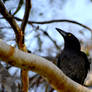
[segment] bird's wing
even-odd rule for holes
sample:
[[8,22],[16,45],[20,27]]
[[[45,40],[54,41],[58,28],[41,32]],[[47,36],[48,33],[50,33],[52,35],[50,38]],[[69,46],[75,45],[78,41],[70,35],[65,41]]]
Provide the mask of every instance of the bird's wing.
[[90,70],[90,63],[86,54],[85,53],[81,51],[81,56],[84,58],[85,62],[85,68],[88,70]]

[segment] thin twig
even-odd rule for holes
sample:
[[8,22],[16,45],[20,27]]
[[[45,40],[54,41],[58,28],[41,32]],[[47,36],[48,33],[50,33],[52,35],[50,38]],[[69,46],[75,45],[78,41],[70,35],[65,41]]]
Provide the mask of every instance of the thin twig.
[[76,21],[73,20],[63,19],[58,20],[60,19],[56,20],[52,20],[40,22],[32,21],[28,22],[31,24],[33,23],[34,24],[46,24],[58,22],[67,22],[79,25],[87,29],[92,32],[92,29],[85,25]]
[[0,27],[0,29],[11,29],[11,27],[5,26],[4,27]]
[[[57,49],[59,49],[61,48],[57,45],[56,41],[52,39],[48,33],[44,30],[40,28],[38,29],[43,32],[43,34],[47,36],[54,44]],[[35,28],[38,28],[34,25],[31,25]]]
[[[76,24],[85,28],[92,32],[92,29],[89,27],[83,24],[76,21],[65,19],[60,19],[56,20],[52,20],[39,22],[35,21],[28,21],[28,24],[47,24],[59,22],[67,22],[71,23]],[[17,20],[20,21],[21,21],[23,20],[17,17],[13,17]]]

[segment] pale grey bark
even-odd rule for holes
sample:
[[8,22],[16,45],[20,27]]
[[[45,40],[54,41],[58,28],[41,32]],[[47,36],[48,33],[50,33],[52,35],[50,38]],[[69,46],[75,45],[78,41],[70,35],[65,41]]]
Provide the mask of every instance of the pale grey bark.
[[85,87],[76,83],[64,75],[62,71],[57,68],[57,66],[56,66],[51,62],[50,62],[47,60],[39,56],[32,54],[26,53],[18,49],[8,45],[4,42],[1,39],[0,42],[0,59],[4,61],[5,62],[17,67],[30,70],[35,72],[39,74],[45,78],[51,85],[51,86],[59,92],[92,92],[92,90]]

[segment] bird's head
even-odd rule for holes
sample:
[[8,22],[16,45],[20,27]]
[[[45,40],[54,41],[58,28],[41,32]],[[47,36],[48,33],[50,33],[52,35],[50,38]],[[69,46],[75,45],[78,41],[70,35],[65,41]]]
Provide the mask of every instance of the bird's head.
[[64,40],[64,44],[65,44],[64,48],[68,49],[72,49],[78,51],[80,51],[81,46],[80,48],[80,42],[79,41],[72,33],[66,32],[58,28],[55,29],[63,36]]

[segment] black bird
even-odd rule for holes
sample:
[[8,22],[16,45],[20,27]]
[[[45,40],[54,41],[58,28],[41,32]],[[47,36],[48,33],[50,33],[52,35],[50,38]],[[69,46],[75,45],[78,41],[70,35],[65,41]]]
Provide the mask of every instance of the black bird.
[[90,70],[90,64],[87,57],[85,53],[80,50],[81,48],[79,40],[72,34],[64,31],[58,28],[55,29],[63,36],[64,40],[64,49],[62,50],[60,55],[58,59],[57,66],[69,77],[76,82],[83,85],[85,79],[89,70]]

